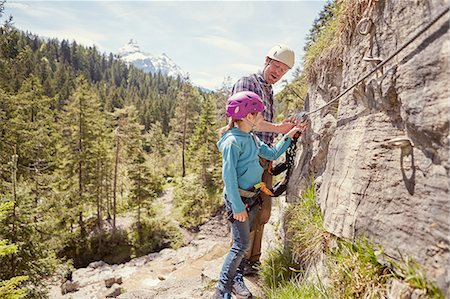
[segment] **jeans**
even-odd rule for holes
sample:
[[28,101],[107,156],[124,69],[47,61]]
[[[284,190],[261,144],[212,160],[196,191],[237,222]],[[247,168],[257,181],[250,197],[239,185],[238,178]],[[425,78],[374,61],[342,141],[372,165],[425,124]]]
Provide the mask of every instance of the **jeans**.
[[[245,252],[249,249],[250,243],[249,236],[251,227],[259,207],[255,206],[249,213],[249,217],[245,222],[235,221],[231,224],[233,243],[229,252],[224,261],[218,283],[217,288],[225,292],[231,292],[232,285],[234,280],[242,280],[243,276],[244,264],[243,259]],[[231,210],[231,203],[227,200],[226,193],[224,197],[227,210]]]

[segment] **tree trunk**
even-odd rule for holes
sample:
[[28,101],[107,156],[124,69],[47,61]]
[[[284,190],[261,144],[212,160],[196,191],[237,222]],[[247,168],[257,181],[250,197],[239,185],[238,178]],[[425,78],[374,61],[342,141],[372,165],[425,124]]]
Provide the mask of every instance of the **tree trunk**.
[[[14,203],[12,213],[12,232],[11,243],[14,244],[16,243],[16,236],[17,232],[16,221],[16,210],[18,205],[17,202],[18,198],[17,197],[16,185],[17,181],[17,163],[18,157],[16,153],[16,147],[14,147],[14,154],[12,158],[12,173],[11,177],[12,181],[12,187],[13,197]],[[15,276],[16,266],[15,259],[16,261],[16,254],[14,253],[12,254],[11,255],[11,272],[12,276]]]
[[182,177],[185,177],[185,152],[186,136],[186,132],[187,122],[186,117],[184,118],[183,129],[182,147]]
[[80,228],[80,236],[81,240],[84,240],[87,236],[86,228],[85,227],[83,217],[83,211],[80,211],[79,214],[79,219],[78,223]]
[[138,186],[137,190],[138,190],[137,196],[138,208],[138,212],[137,223],[139,230],[141,227],[141,195],[140,197],[141,191],[141,177],[140,168],[138,165],[138,171],[139,175],[138,180]]
[[105,181],[106,187],[106,204],[107,220],[111,220],[111,216],[110,214],[111,208],[110,191],[110,184],[111,184],[110,180],[110,176],[109,169],[108,169],[105,171],[106,175],[106,183]]
[[79,157],[78,165],[79,169],[78,169],[79,189],[79,203],[82,204],[82,195],[83,191],[82,176],[82,154],[83,150],[82,143],[82,117],[82,101],[80,98],[80,103],[79,128],[79,138],[78,143]]
[[102,196],[101,198],[102,187],[103,173],[103,169],[99,160],[97,163],[99,171],[99,180],[97,184],[97,225],[100,230],[102,229],[102,223],[101,206],[101,202]]
[[120,139],[118,135],[117,137],[116,143],[115,162],[114,169],[113,188],[113,233],[115,233],[116,229],[116,210],[117,188],[117,184],[118,166],[119,162],[120,144]]

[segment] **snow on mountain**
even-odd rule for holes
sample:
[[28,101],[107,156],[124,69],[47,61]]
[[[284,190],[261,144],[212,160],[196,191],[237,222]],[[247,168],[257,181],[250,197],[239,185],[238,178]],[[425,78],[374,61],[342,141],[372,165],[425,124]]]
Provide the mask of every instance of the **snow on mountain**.
[[181,68],[169,57],[164,53],[157,57],[154,56],[149,53],[145,53],[141,51],[139,46],[136,40],[132,39],[118,50],[118,54],[119,58],[128,64],[131,64],[140,69],[146,72],[151,73],[155,73],[159,71],[164,74],[169,76],[176,77],[178,76],[185,77],[185,75]]

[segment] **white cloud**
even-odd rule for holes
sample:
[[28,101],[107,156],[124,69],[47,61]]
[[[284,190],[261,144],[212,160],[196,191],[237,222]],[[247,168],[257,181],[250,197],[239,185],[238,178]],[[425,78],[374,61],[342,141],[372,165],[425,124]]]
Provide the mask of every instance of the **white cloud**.
[[14,2],[6,2],[5,5],[6,8],[10,8],[22,10],[27,11],[30,7],[30,5],[22,3]]
[[250,48],[243,46],[242,43],[235,41],[231,39],[219,36],[213,35],[205,35],[207,36],[198,37],[197,39],[206,44],[211,45],[220,49],[227,50],[227,51],[239,54],[242,56],[246,56],[250,54],[251,52]]
[[71,41],[75,40],[79,44],[85,45],[86,46],[90,46],[94,45],[98,47],[102,51],[106,50],[101,46],[101,42],[105,40],[106,36],[96,32],[83,30],[79,28],[63,28],[65,29],[53,30],[41,30],[37,33],[42,36],[61,39],[59,40],[65,39]]
[[220,88],[221,87],[224,80],[224,79],[225,78],[216,76],[217,77],[213,77],[201,78],[191,79],[194,85],[204,87],[211,90],[215,90]]
[[229,70],[233,70],[233,72],[237,73],[241,73],[241,72],[245,74],[250,73],[254,73],[256,72],[263,67],[263,60],[261,60],[261,65],[249,64],[240,63],[232,64],[225,65],[224,67]]
[[25,15],[33,18],[46,19],[53,18],[57,18],[65,21],[66,22],[74,19],[73,13],[62,10],[58,7],[53,7],[45,6],[33,1],[28,1],[27,3],[19,2],[5,2],[5,8],[19,11]]

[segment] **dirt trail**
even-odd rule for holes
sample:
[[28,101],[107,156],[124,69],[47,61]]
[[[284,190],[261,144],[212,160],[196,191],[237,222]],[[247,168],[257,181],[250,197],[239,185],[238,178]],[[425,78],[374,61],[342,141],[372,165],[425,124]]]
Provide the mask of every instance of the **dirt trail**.
[[[104,298],[116,289],[120,289],[123,294],[114,297],[128,299],[165,298],[169,299],[182,298],[211,298],[215,284],[221,268],[224,256],[228,251],[230,244],[230,234],[228,224],[224,216],[221,214],[216,216],[200,227],[198,233],[191,233],[184,238],[189,238],[186,245],[176,250],[167,249],[134,259],[129,262],[118,265],[108,265],[104,263],[93,264],[86,268],[78,269],[73,273],[73,281],[79,283],[80,288],[77,292],[61,295],[59,284],[51,287],[50,298]],[[270,223],[266,226],[263,244],[264,249],[272,247],[279,237],[274,231],[279,225],[279,212],[276,204],[272,211],[272,217]],[[171,217],[173,194],[173,188],[168,188],[156,201],[157,205],[162,207],[162,212],[165,217]],[[253,294],[258,297],[262,297],[262,293],[256,279],[254,278],[246,281]],[[105,288],[105,279],[120,278],[123,282],[110,288]],[[129,223],[133,215],[125,215],[118,217],[120,224],[130,227],[133,222]]]

